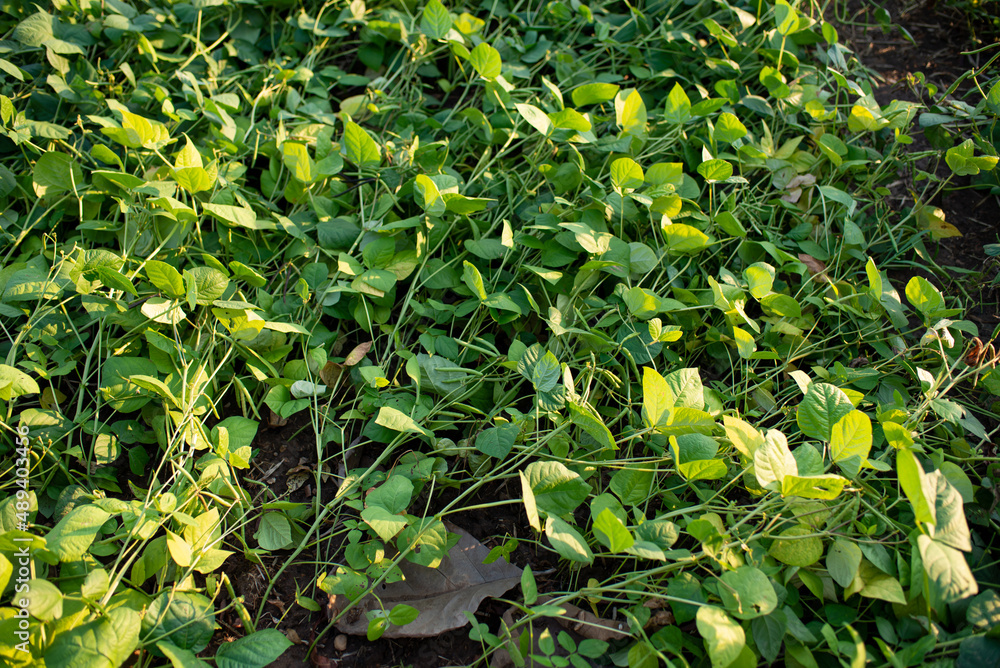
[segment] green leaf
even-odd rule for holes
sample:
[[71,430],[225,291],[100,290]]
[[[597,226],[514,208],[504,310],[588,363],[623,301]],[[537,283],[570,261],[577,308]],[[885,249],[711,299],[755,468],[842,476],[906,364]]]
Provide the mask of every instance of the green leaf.
[[648,427],[667,426],[672,411],[675,405],[676,399],[670,387],[664,378],[654,369],[650,367],[643,367],[643,406],[642,410],[644,422]]
[[763,488],[776,490],[781,489],[783,479],[789,475],[798,475],[797,462],[788,448],[786,439],[781,433],[771,429],[765,439],[765,443],[755,451],[753,458],[755,474],[759,483]]
[[[215,622],[214,609],[211,600],[199,593],[169,590],[156,597],[149,605],[142,619],[142,634],[144,638],[158,638],[182,649],[198,653],[207,647],[214,633]],[[128,609],[119,607],[115,611]]]
[[913,508],[916,521],[921,523],[930,524],[935,524],[935,515],[936,485],[934,480],[925,474],[913,451],[906,449],[897,451],[897,475],[900,485]]
[[302,183],[307,184],[313,183],[318,177],[315,163],[309,154],[307,147],[303,144],[298,142],[286,141],[281,146],[282,162],[293,178]]
[[253,535],[262,549],[270,551],[285,549],[291,545],[292,539],[291,526],[285,515],[279,512],[265,512],[261,518],[259,530]]
[[696,620],[698,630],[703,639],[713,668],[726,668],[733,664],[742,652],[746,642],[745,635],[743,628],[733,620],[720,608],[710,605],[705,605],[698,608]]
[[827,553],[826,564],[829,573],[833,580],[843,587],[847,588],[858,574],[863,555],[860,548],[854,543],[837,536]]
[[445,37],[451,29],[453,24],[449,12],[439,0],[430,0],[423,10],[420,25],[420,31],[430,39],[441,39]]
[[660,227],[670,252],[682,254],[695,253],[704,249],[710,244],[710,237],[695,227],[685,224],[672,223]]
[[623,101],[620,95],[616,98],[616,116],[618,125],[622,128],[623,132],[635,135],[644,135],[647,122],[647,112],[644,101],[637,90],[632,90]]
[[834,462],[840,462],[853,456],[859,457],[862,461],[866,460],[872,445],[872,428],[871,419],[861,411],[853,410],[835,423],[831,429],[830,448],[831,457]]
[[616,494],[623,504],[637,506],[644,504],[650,497],[655,476],[654,471],[648,468],[642,468],[635,466],[628,466],[617,471],[611,478],[610,489]]
[[112,516],[96,505],[88,504],[75,507],[52,528],[46,535],[46,548],[57,556],[63,562],[77,561],[83,557],[94,540],[102,525]]
[[360,126],[352,121],[348,121],[345,125],[342,152],[344,158],[356,166],[363,169],[378,167],[381,162],[381,150],[373,138]]
[[799,427],[805,435],[823,441],[829,441],[832,435],[833,425],[854,410],[853,404],[844,392],[835,386],[825,383],[813,383],[809,388],[806,394],[796,411],[796,420]]
[[470,197],[456,193],[444,193],[442,196],[448,211],[462,215],[467,215],[486,210],[495,199]]
[[389,406],[382,406],[378,414],[375,419],[375,423],[379,425],[398,432],[409,433],[418,433],[428,437],[433,436],[433,432],[419,425],[413,418],[397,409]]
[[774,5],[775,19],[775,24],[778,34],[785,36],[789,35],[797,31],[799,26],[800,20],[796,11],[786,0],[776,0]]
[[405,513],[410,504],[414,489],[412,481],[403,475],[396,474],[390,476],[385,482],[369,491],[364,499],[367,506],[380,506],[392,514]]
[[455,541],[450,539],[446,528],[442,521],[436,519],[427,524],[427,520],[420,520],[414,519],[414,522],[405,528],[396,539],[396,546],[401,552],[408,549],[413,548],[407,555],[406,559],[412,563],[434,569],[438,568],[450,549],[456,543],[458,536],[452,535]]
[[571,422],[593,439],[605,450],[614,450],[618,447],[612,434],[596,412],[584,406],[580,406],[572,402],[568,403]]
[[725,181],[733,176],[734,171],[732,164],[725,160],[719,159],[711,159],[701,163],[697,169],[698,173],[709,183],[713,183]]
[[767,575],[756,567],[746,565],[724,573],[719,578],[719,594],[727,611],[738,619],[747,620],[769,614],[775,610],[778,602],[776,593]]
[[746,136],[748,132],[746,128],[735,115],[727,112],[723,112],[716,121],[713,136],[716,141],[731,143]]
[[548,137],[551,133],[553,128],[553,123],[543,111],[536,107],[529,104],[515,103],[515,107],[520,115],[536,130],[544,136]]
[[32,183],[36,195],[43,197],[60,194],[67,191],[79,189],[83,184],[83,174],[79,165],[72,157],[65,153],[53,151],[49,151],[39,157],[33,170]]
[[768,553],[777,560],[788,565],[805,568],[815,563],[822,557],[823,549],[823,544],[813,528],[805,525],[798,525],[783,531],[768,549]]
[[525,566],[522,572],[521,580],[521,584],[524,601],[526,605],[534,605],[538,597],[537,585],[532,571],[530,566]]
[[419,615],[419,611],[415,608],[406,604],[398,603],[389,611],[388,619],[391,624],[399,626],[404,626],[416,620]]
[[926,476],[933,482],[936,490],[935,499],[935,527],[933,536],[935,540],[960,550],[968,552],[972,550],[971,538],[966,518],[962,496],[942,472],[938,470]]
[[772,293],[764,296],[760,301],[761,307],[767,315],[784,317],[789,318],[798,318],[802,316],[801,307],[798,301],[788,295]]
[[730,415],[725,415],[722,420],[726,436],[741,454],[752,461],[755,451],[765,443],[765,439],[759,432],[746,422]]
[[485,287],[484,281],[482,276],[478,269],[470,261],[463,261],[463,281],[480,301],[485,301],[488,297]]
[[623,552],[632,546],[635,541],[631,534],[619,518],[607,508],[603,508],[594,521],[593,528],[595,537],[613,553]]
[[975,597],[968,607],[966,614],[966,618],[969,624],[984,629],[991,628],[1000,623],[1000,596],[995,590],[986,590]]
[[42,621],[48,622],[60,618],[63,614],[63,594],[54,584],[42,579],[31,579],[27,584],[26,598],[28,603],[28,612],[34,617]]
[[156,260],[148,260],[144,266],[144,270],[148,279],[153,286],[159,290],[165,293],[172,299],[179,299],[183,297],[185,293],[183,281],[180,273],[172,266],[164,262]]
[[138,645],[140,626],[139,614],[128,607],[122,606],[113,609],[97,619],[68,629],[57,635],[45,654],[46,666],[67,666],[93,668],[117,668],[125,663]]
[[497,50],[485,42],[480,42],[471,52],[469,56],[470,63],[479,75],[485,79],[492,80],[496,78],[501,74],[502,64],[501,56]]
[[900,582],[894,577],[880,571],[873,565],[866,561],[862,561],[859,576],[865,584],[860,591],[861,596],[885,601],[902,605],[906,605],[907,600]]
[[691,103],[689,98],[679,83],[675,83],[667,97],[666,102],[666,106],[663,117],[667,122],[678,124],[682,124],[691,119]]
[[484,430],[477,435],[475,441],[475,446],[480,452],[502,460],[511,452],[521,428],[513,424],[500,424],[493,428]]
[[9,401],[13,398],[30,394],[37,394],[41,391],[36,381],[28,375],[20,370],[4,364],[0,364],[0,400]]
[[593,563],[594,555],[581,534],[571,525],[555,516],[550,516],[546,523],[545,533],[553,547],[561,556],[572,561],[589,564]]
[[830,474],[811,476],[786,475],[782,480],[781,490],[782,496],[797,496],[806,498],[829,500],[837,498],[849,481],[842,476]]
[[263,668],[272,664],[293,644],[281,631],[274,629],[263,629],[256,632],[220,646],[215,655],[215,665],[219,668]]
[[917,544],[924,571],[929,579],[934,591],[943,603],[953,603],[967,597],[978,593],[978,585],[962,552],[950,546],[935,540],[924,534],[917,536]]
[[429,216],[440,216],[446,211],[446,204],[440,193],[438,188],[434,181],[424,174],[419,174],[415,177],[414,186],[414,195],[417,202]]
[[591,491],[590,485],[583,480],[580,475],[569,469],[562,463],[553,461],[533,462],[526,467],[524,472],[535,499],[538,508],[551,516],[561,516],[573,512],[587,497]]
[[611,83],[589,83],[578,87],[573,90],[571,95],[574,105],[577,107],[609,101],[615,98],[619,90],[619,86]]
[[210,203],[205,203],[201,205],[205,212],[222,222],[234,226],[257,230],[274,229],[274,224],[268,221],[258,221],[257,215],[251,208],[240,206],[223,205]]
[[173,668],[210,668],[208,664],[197,657],[196,654],[189,650],[180,648],[168,642],[160,641],[155,645],[170,661]]
[[775,276],[775,269],[771,265],[761,262],[757,262],[747,267],[743,273],[752,296],[759,300],[769,293],[772,288]]
[[196,296],[196,303],[200,305],[210,305],[222,297],[229,285],[229,279],[224,273],[213,267],[194,267],[183,272],[183,278],[189,294],[193,289]]
[[611,177],[612,183],[616,190],[620,192],[626,189],[633,190],[644,185],[644,176],[643,171],[639,164],[627,157],[619,158],[612,162],[611,167]]
[[96,272],[100,281],[108,288],[138,296],[136,289],[130,280],[123,274],[119,271],[106,267],[98,267]]
[[905,294],[911,305],[921,313],[926,320],[932,317],[934,313],[943,309],[945,305],[944,299],[939,290],[921,276],[914,276],[908,282],[905,289]]

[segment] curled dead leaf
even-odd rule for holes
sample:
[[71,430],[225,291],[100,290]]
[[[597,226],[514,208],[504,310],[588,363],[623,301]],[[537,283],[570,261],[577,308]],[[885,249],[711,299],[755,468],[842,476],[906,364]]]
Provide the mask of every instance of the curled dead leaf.
[[[446,522],[447,531],[460,535],[458,543],[450,550],[438,568],[430,568],[404,561],[398,565],[405,579],[380,586],[377,599],[370,595],[363,598],[336,622],[336,627],[340,632],[353,635],[365,635],[368,627],[367,611],[389,609],[397,604],[404,603],[417,609],[419,613],[416,620],[404,626],[390,626],[382,637],[431,637],[469,624],[464,612],[475,612],[484,598],[501,596],[520,582],[522,570],[501,558],[489,564],[483,564],[490,550],[465,531]],[[333,619],[346,609],[348,602],[344,596],[331,597],[328,613]]]

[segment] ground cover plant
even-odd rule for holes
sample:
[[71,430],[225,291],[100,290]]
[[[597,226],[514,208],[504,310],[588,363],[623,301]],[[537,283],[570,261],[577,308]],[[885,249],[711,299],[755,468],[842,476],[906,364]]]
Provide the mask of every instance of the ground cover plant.
[[[876,101],[870,77],[817,4],[784,2],[500,2],[161,3],[61,0],[45,8],[17,2],[4,5],[0,102],[0,323],[2,439],[0,443],[0,653],[10,666],[265,666],[294,655],[318,665],[352,665],[340,638],[432,637],[461,627],[480,665],[631,666],[994,665],[998,658],[997,467],[991,397],[1000,395],[991,331],[980,331],[927,249],[957,231],[933,203],[960,178],[987,194],[995,185],[1000,86],[995,73],[970,72],[971,94],[932,90],[932,107],[902,100]],[[261,465],[271,435],[307,444],[282,488]],[[913,182],[913,204],[898,211],[887,200],[903,169],[933,161]],[[511,519],[510,530],[471,533],[468,518],[480,513]],[[294,600],[272,604],[276,583],[292,577]],[[285,623],[300,611],[311,615],[307,638]],[[914,152],[913,133],[929,130],[938,144]],[[263,591],[247,598],[248,572],[264,573]]]

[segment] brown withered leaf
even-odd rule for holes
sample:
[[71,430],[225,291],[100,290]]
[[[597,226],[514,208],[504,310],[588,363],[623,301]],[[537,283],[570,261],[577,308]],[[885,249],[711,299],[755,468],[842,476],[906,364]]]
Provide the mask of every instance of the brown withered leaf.
[[[562,626],[585,638],[601,640],[606,642],[628,638],[629,636],[627,622],[617,622],[601,618],[591,612],[582,609],[570,603],[563,603],[559,606],[564,610],[566,614],[553,618]],[[539,603],[546,603],[552,599],[547,596],[539,596]]]
[[810,273],[814,275],[824,275],[826,270],[826,265],[821,261],[805,253],[798,253],[798,259],[805,264]]
[[[628,638],[629,634],[619,629],[628,629],[625,622],[615,622],[601,618],[572,604],[563,603],[558,606],[564,611],[564,615],[537,618],[530,622],[530,636],[532,647],[530,654],[543,655],[539,642],[542,634],[546,629],[552,636],[556,636],[565,628],[578,643],[583,638],[601,640],[606,642]],[[495,668],[509,668],[515,664],[506,647],[502,647],[492,656],[491,665]],[[515,627],[514,612],[520,612],[518,608],[512,606],[501,617],[509,629]],[[528,668],[541,668],[542,663],[534,661],[529,655],[524,666]],[[554,597],[550,596],[539,596],[537,604],[550,604]],[[560,646],[556,646],[556,656],[565,656],[567,652]],[[520,631],[514,631],[515,640],[520,637]]]
[[343,365],[335,362],[329,361],[324,366],[319,373],[321,381],[328,387],[335,387],[342,374],[344,369]]
[[[335,624],[340,632],[355,635],[365,635],[368,627],[367,610],[389,610],[401,602],[419,610],[416,620],[404,626],[390,626],[382,637],[432,637],[468,624],[464,611],[475,612],[484,598],[500,596],[520,583],[522,570],[501,558],[490,564],[483,563],[490,550],[465,531],[446,522],[447,531],[459,534],[460,539],[436,569],[425,567],[404,560],[399,566],[405,579],[380,586],[377,600],[371,595],[364,598]],[[337,596],[328,612],[333,617],[346,607],[346,597]]]
[[268,410],[267,427],[271,429],[277,429],[285,426],[288,422],[287,418],[282,417],[269,408]]
[[371,349],[374,343],[370,341],[357,345],[348,355],[343,364],[347,367],[353,366],[359,363]]

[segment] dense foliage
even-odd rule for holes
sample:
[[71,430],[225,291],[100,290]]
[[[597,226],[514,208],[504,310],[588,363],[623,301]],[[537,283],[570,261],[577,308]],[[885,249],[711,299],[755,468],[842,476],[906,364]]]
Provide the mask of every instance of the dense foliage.
[[[58,0],[45,9],[21,1],[4,4],[0,125],[0,353],[0,466],[0,591],[0,653],[10,666],[263,666],[291,645],[256,609],[246,609],[227,575],[227,560],[281,556],[278,575],[297,562],[319,564],[297,601],[311,611],[327,593],[352,602],[400,577],[399,564],[440,565],[469,507],[512,507],[526,520],[521,538],[559,556],[558,588],[543,599],[526,563],[512,624],[470,626],[488,660],[501,647],[521,666],[533,652],[539,665],[755,665],[783,658],[787,665],[994,665],[1000,655],[996,491],[1000,478],[981,409],[1000,388],[987,339],[930,272],[913,270],[933,240],[957,232],[929,202],[956,177],[985,174],[995,166],[1000,84],[982,79],[967,102],[938,94],[936,109],[875,100],[867,74],[814,4],[714,0],[626,2],[372,2]],[[291,502],[288,491],[250,482],[258,428],[305,416],[316,451],[308,471],[313,499]],[[620,616],[628,639],[578,641],[537,624],[573,601],[604,617]],[[31,549],[28,652],[18,650],[18,550]],[[912,206],[894,211],[888,190],[918,157],[923,159]],[[414,607],[369,610],[368,637],[414,622]],[[212,645],[219,610],[236,609],[247,637]],[[933,128],[941,148],[916,156],[909,148],[915,127]],[[516,541],[477,535],[509,556]],[[649,625],[658,609],[670,610],[675,624]]]

